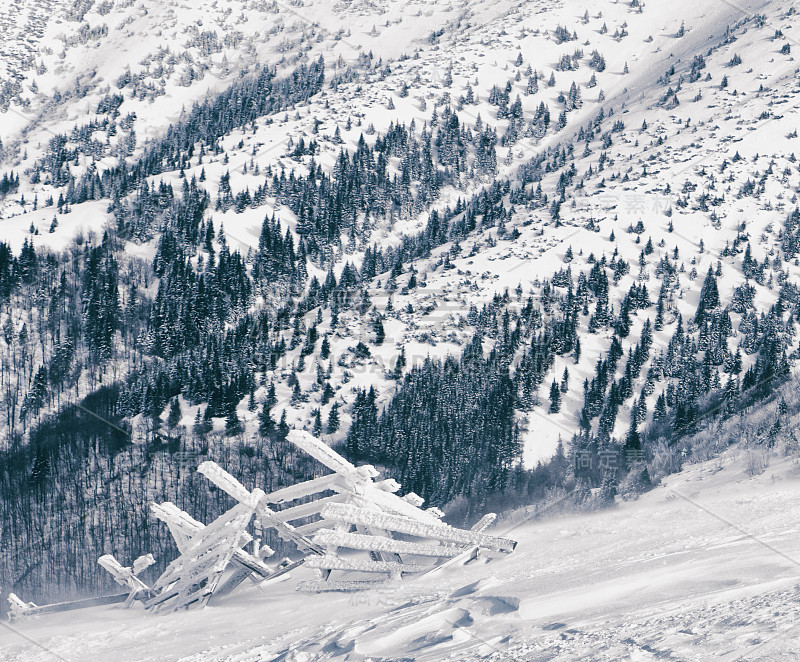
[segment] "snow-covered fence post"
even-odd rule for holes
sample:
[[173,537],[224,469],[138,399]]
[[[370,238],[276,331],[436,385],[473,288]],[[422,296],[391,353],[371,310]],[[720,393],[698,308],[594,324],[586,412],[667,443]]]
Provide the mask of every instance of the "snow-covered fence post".
[[[207,526],[200,528],[195,535],[190,537],[180,557],[171,563],[152,588],[156,595],[146,602],[146,608],[156,611],[166,608],[172,611],[198,603],[203,607],[215,591],[224,572],[238,550],[252,538],[245,531],[265,494],[258,487],[250,493],[244,490],[241,502]],[[240,487],[237,481],[230,479]]]
[[23,601],[14,593],[10,593],[7,598],[11,610],[8,613],[8,620],[12,622],[29,615],[32,610],[37,608],[36,604],[32,602],[27,603]]
[[123,567],[112,554],[108,554],[98,558],[98,564],[110,573],[116,583],[127,587],[130,592],[125,602],[125,607],[130,607],[135,599],[141,599],[142,595],[149,596],[152,590],[142,581],[137,576],[147,568],[154,564],[155,560],[151,554],[141,556],[135,560],[131,567]]
[[261,494],[254,506],[254,512],[262,524],[268,527],[276,528],[280,537],[285,540],[289,540],[297,544],[298,548],[316,553],[322,553],[322,549],[300,533],[297,533],[293,527],[284,521],[280,514],[273,511],[267,506],[266,494],[262,490],[256,490],[252,493],[248,492],[243,486],[214,462],[207,461],[198,466],[198,471],[204,475],[213,483],[241,503],[247,502],[256,491]]

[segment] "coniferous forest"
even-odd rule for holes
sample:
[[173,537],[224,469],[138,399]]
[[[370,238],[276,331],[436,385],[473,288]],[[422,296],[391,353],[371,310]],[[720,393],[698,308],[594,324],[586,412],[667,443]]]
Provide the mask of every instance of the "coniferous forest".
[[[19,252],[0,240],[0,587],[36,601],[49,601],[106,592],[110,581],[95,562],[105,552],[126,559],[152,551],[158,563],[147,572],[154,576],[177,554],[169,532],[149,515],[150,502],[169,500],[206,523],[229,507],[225,497],[195,475],[197,463],[213,458],[250,488],[274,489],[320,475],[321,468],[286,442],[293,406],[311,405],[311,432],[329,438],[352,462],[374,464],[461,525],[487,512],[565,498],[575,507],[598,507],[646,489],[686,458],[685,438],[710,420],[726,418],[768,397],[788,376],[796,358],[795,323],[800,312],[800,293],[784,267],[800,258],[800,210],[786,208],[777,252],[763,252],[744,224],[712,265],[698,273],[695,258],[649,236],[665,220],[644,215],[637,226],[615,228],[641,246],[638,263],[621,257],[613,234],[593,237],[594,253],[566,251],[553,273],[464,310],[460,351],[408,358],[401,338],[385,337],[391,322],[431,312],[392,308],[393,295],[427,287],[419,262],[461,278],[455,259],[479,254],[483,242],[517,242],[520,230],[506,226],[521,210],[544,217],[554,230],[568,222],[567,200],[594,172],[578,172],[574,158],[583,148],[603,150],[599,168],[611,170],[604,153],[625,127],[621,119],[602,109],[576,133],[527,158],[512,178],[498,175],[497,147],[560,132],[581,100],[576,83],[561,97],[563,121],[542,102],[530,116],[510,96],[511,84],[493,87],[488,101],[510,125],[502,137],[487,121],[465,122],[450,104],[434,107],[423,126],[393,122],[386,131],[339,151],[330,169],[317,161],[322,136],[312,134],[289,147],[298,171],[269,166],[257,172],[258,186],[235,191],[228,171],[212,187],[202,165],[229,160],[227,136],[244,135],[360,75],[382,75],[384,65],[364,55],[356,64],[330,72],[322,56],[282,77],[266,65],[188,110],[140,155],[109,169],[74,168],[94,148],[90,132],[54,135],[28,178],[64,188],[53,208],[52,228],[85,202],[102,202],[113,221],[102,231],[80,233],[59,253],[26,241]],[[524,469],[522,439],[539,416],[555,416],[576,396],[580,404],[552,459]],[[264,211],[257,247],[244,253],[215,216]],[[382,242],[373,229],[428,212],[425,223],[396,242]],[[378,384],[351,381],[358,366],[371,366],[392,392],[381,400]],[[116,96],[108,94],[96,113],[125,130]],[[588,347],[599,355],[592,374],[581,381],[572,376]],[[692,316],[681,315],[677,303],[691,286],[700,291]],[[739,277],[730,298],[721,297],[722,261]],[[749,179],[733,197],[758,199],[766,183]],[[0,197],[15,195],[21,174],[9,172],[0,181]],[[373,353],[394,341],[392,364],[376,368]],[[780,439],[783,410],[766,433],[770,446]],[[350,339],[346,319],[358,319],[369,332]],[[532,71],[523,82],[533,95],[545,78]],[[462,195],[439,198],[468,181],[482,182]],[[341,265],[341,256],[359,248],[364,258]],[[279,205],[292,213],[291,228],[274,211]],[[332,354],[335,339],[345,339],[354,346]],[[153,256],[127,249],[151,243]],[[602,58],[595,50],[589,66],[599,72]],[[690,204],[690,186],[675,203]],[[282,540],[266,539],[269,545],[284,552]]]

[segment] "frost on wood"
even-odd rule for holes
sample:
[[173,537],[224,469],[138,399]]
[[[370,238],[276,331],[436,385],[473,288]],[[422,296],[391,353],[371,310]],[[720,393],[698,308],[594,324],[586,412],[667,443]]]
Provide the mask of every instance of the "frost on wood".
[[508,552],[513,551],[517,542],[507,539],[498,538],[472,531],[466,531],[440,523],[432,524],[417,521],[400,516],[383,513],[355,507],[344,504],[327,504],[322,512],[323,517],[336,521],[342,521],[385,529],[420,537],[437,539],[443,541],[466,545],[475,544],[494,550]]
[[[148,565],[148,557],[141,557],[127,569],[109,554],[98,561],[129,592],[126,601],[141,600],[153,611],[172,611],[193,606],[204,606],[213,595],[227,595],[248,579],[261,584],[304,565],[317,573],[318,579],[297,584],[300,590],[348,591],[369,588],[409,575],[420,575],[475,558],[479,549],[510,553],[517,543],[482,533],[495,520],[492,514],[486,516],[468,532],[440,522],[442,514],[437,508],[422,509],[423,501],[417,494],[397,495],[401,485],[392,479],[376,480],[380,473],[369,465],[356,467],[315,437],[303,431],[292,431],[286,438],[334,473],[266,494],[258,488],[251,491],[213,461],[202,462],[197,471],[236,501],[236,505],[207,526],[170,502],[150,505],[153,515],[167,525],[181,553],[150,588],[136,576]],[[273,527],[279,537],[296,545],[300,557],[271,567],[263,561],[275,552],[260,541],[262,530]],[[11,609],[22,614],[31,608],[17,599]],[[331,579],[331,573],[342,573]]]
[[[305,590],[357,590],[366,586],[359,580],[334,580],[336,588],[320,589],[334,571],[350,573],[384,573],[390,579],[413,573],[425,573],[442,566],[452,559],[463,558],[465,562],[476,556],[479,548],[510,553],[516,545],[515,541],[491,536],[481,533],[495,520],[492,514],[486,516],[469,532],[441,523],[442,512],[435,508],[422,510],[423,499],[413,493],[400,497],[395,494],[401,486],[392,479],[374,482],[377,473],[372,466],[356,467],[307,432],[295,431],[287,436],[290,440],[340,476],[342,480],[326,484],[344,498],[328,497],[316,501],[322,520],[312,525],[315,532],[313,541],[326,549],[325,555],[308,560],[307,565],[320,572],[320,581],[303,583],[297,588]],[[349,556],[354,552],[367,552],[367,557],[362,560]],[[395,534],[415,538],[419,540],[396,539]],[[309,513],[309,507],[295,512]],[[346,556],[341,555],[340,550],[350,550]]]
[[[245,531],[251,520],[255,510],[252,503],[241,503],[225,513],[195,536],[186,550],[181,556],[170,564],[152,588],[158,594],[145,604],[148,609],[173,611],[197,603],[204,606],[216,588],[227,566],[247,535]],[[263,495],[262,491],[257,489],[253,491],[253,496]]]
[[334,556],[317,556],[308,559],[305,563],[306,567],[321,569],[376,573],[388,573],[392,575],[399,575],[403,573],[412,573],[421,572],[427,569],[424,565],[405,563],[399,563],[383,561],[376,561],[348,558],[342,558]]
[[[192,538],[205,528],[204,526],[179,509],[169,501],[162,504],[152,504],[151,509],[154,515],[166,523],[170,529],[181,553],[187,549]],[[259,544],[258,552],[256,556],[247,553],[240,549],[234,551],[233,560],[243,566],[249,568],[255,573],[266,577],[272,572],[268,565],[261,563],[261,559],[274,555],[274,551],[267,545]],[[244,534],[241,539],[241,543],[245,544],[253,539],[249,534]],[[182,543],[177,542],[180,537]]]
[[477,532],[481,532],[490,526],[496,521],[497,517],[496,513],[488,513],[481,518],[478,522],[471,527],[471,531]]
[[297,545],[300,550],[321,553],[322,550],[296,531],[286,520],[272,510],[266,505],[269,500],[268,496],[259,490],[261,495],[256,501],[252,501],[252,495],[235,479],[213,462],[209,461],[202,463],[197,470],[204,475],[212,482],[235,499],[243,503],[252,503],[260,523],[267,528],[275,528],[282,539],[293,542]]
[[298,583],[298,590],[309,592],[351,592],[383,587],[387,583],[383,580],[379,581],[373,580],[333,580],[329,581],[323,580],[309,580]]
[[151,553],[140,557],[135,560],[131,567],[123,567],[112,554],[108,554],[98,558],[98,563],[111,574],[115,582],[126,587],[130,590],[129,596],[126,600],[126,606],[130,606],[134,600],[150,594],[150,588],[136,576],[156,562]]
[[12,622],[27,615],[38,606],[32,602],[23,602],[16,594],[12,592],[8,596],[7,600],[8,600],[10,609],[8,613],[8,619]]
[[376,536],[332,531],[328,529],[322,529],[315,535],[315,540],[325,545],[360,550],[382,552],[439,558],[451,557],[459,554],[461,550],[456,547],[450,547],[398,540]]

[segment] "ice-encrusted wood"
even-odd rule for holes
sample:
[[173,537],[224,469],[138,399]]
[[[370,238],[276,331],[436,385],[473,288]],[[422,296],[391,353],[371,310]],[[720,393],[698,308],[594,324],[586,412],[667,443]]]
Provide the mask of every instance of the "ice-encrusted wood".
[[319,478],[313,479],[280,489],[271,493],[267,494],[266,499],[268,503],[275,504],[292,501],[301,498],[307,497],[324,491],[333,489],[334,485],[342,486],[341,480],[337,474],[330,474]]
[[[169,501],[161,504],[151,504],[151,510],[156,517],[166,523],[175,536],[176,531],[184,542],[178,543],[179,551],[183,552],[189,545],[192,539],[206,527]],[[261,544],[259,548],[258,556],[248,553],[241,549],[234,551],[233,561],[255,573],[265,578],[271,575],[273,571],[269,566],[263,563],[262,559],[274,555],[274,551],[269,546]],[[242,537],[242,545],[246,544],[252,540],[251,536],[245,532]]]
[[216,588],[233,555],[249,537],[246,533],[246,528],[251,521],[259,501],[266,494],[257,488],[246,499],[205,527],[193,538],[185,552],[177,559],[171,563],[152,588],[158,594],[146,602],[146,607],[155,611],[165,610],[173,611],[196,604],[204,606]]
[[[407,574],[421,574],[474,558],[480,548],[506,552],[514,551],[515,541],[482,533],[495,519],[489,514],[468,531],[445,525],[437,508],[421,509],[424,500],[412,493],[399,497],[400,484],[391,479],[375,480],[379,474],[370,464],[357,467],[307,432],[294,430],[286,438],[334,473],[265,494],[261,489],[249,490],[215,462],[202,462],[197,471],[238,502],[236,506],[206,526],[170,502],[152,505],[153,514],[167,524],[181,552],[148,592],[147,608],[154,610],[174,610],[194,605],[204,605],[215,591],[229,593],[248,577],[254,581],[271,580],[304,564],[320,573],[318,581],[299,583],[298,589],[329,590],[357,590],[381,585],[382,582],[345,578],[329,579],[332,572],[383,574],[392,580]],[[274,570],[261,560],[274,552],[246,532],[252,520],[265,528],[274,528],[282,539],[293,542],[307,556],[290,562],[287,558]],[[144,591],[134,580],[137,568],[125,568],[105,556],[101,563],[131,590]],[[231,564],[235,566],[224,585],[219,586],[223,573]],[[289,522],[319,518],[296,527]],[[253,541],[252,555],[241,548]],[[16,610],[31,609],[20,602]],[[280,504],[281,510],[270,509],[270,504]]]
[[434,524],[418,521],[405,517],[357,507],[347,504],[329,503],[322,510],[323,519],[346,522],[393,531],[422,538],[434,539],[461,545],[476,545],[497,551],[511,552],[516,545],[516,541],[490,536],[481,532],[463,530],[438,522]]
[[204,475],[213,483],[241,503],[253,503],[254,512],[261,525],[270,528],[275,528],[279,536],[284,540],[293,542],[300,550],[320,554],[324,551],[309,539],[298,532],[277,513],[268,507],[266,495],[263,491],[257,490],[261,495],[257,501],[253,502],[253,493],[248,492],[246,488],[234,478],[215,463],[207,460],[198,466],[198,471]]
[[130,592],[125,604],[129,607],[137,597],[150,595],[150,588],[136,576],[156,562],[151,553],[136,559],[131,567],[122,566],[112,554],[102,555],[98,560],[98,564],[111,574],[116,583],[128,588]]
[[307,580],[298,583],[297,589],[301,591],[318,593],[321,592],[348,592],[361,591],[369,589],[379,589],[388,585],[388,580],[346,580]]
[[359,572],[372,573],[387,573],[397,577],[403,573],[418,573],[427,570],[430,566],[410,563],[400,563],[385,561],[375,561],[363,559],[337,557],[339,556],[317,556],[307,559],[305,565],[311,568]]
[[13,621],[18,620],[28,615],[38,607],[34,602],[23,602],[16,594],[12,592],[7,597],[10,609],[8,613],[8,617],[9,621]]
[[365,551],[389,552],[398,554],[439,558],[451,557],[460,554],[463,550],[459,547],[412,542],[356,533],[347,533],[326,529],[320,529],[315,535],[314,540],[319,543],[325,545]]

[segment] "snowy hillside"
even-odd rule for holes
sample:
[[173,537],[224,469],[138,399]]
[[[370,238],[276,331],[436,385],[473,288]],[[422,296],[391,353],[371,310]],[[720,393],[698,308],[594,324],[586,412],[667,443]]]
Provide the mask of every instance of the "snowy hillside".
[[59,658],[71,660],[96,659],[182,661],[327,660],[574,660],[739,659],[756,660],[792,659],[800,653],[798,583],[800,536],[796,519],[800,481],[796,460],[775,459],[760,476],[748,471],[747,450],[735,447],[713,460],[689,466],[637,501],[625,502],[612,510],[527,521],[496,528],[520,540],[518,550],[510,556],[483,557],[468,565],[441,572],[434,581],[405,580],[394,585],[360,593],[298,594],[294,586],[312,572],[302,569],[280,583],[244,589],[203,610],[150,617],[139,606],[129,610],[115,606],[44,617],[13,624],[33,644],[6,630],[0,631],[4,661],[21,662]]
[[[260,186],[266,167],[304,173],[310,157],[289,157],[300,138],[317,140],[314,162],[331,172],[340,148],[354,150],[363,135],[370,145],[395,122],[420,126],[431,119],[431,110],[456,105],[463,127],[482,120],[498,137],[496,179],[513,174],[534,155],[566,147],[575,170],[554,228],[551,204],[537,210],[541,199],[517,202],[499,229],[479,230],[467,237],[459,255],[449,243],[413,265],[426,289],[407,291],[401,277],[392,315],[385,310],[389,295],[377,277],[364,285],[375,312],[385,314],[388,346],[376,350],[367,375],[356,376],[348,390],[373,383],[386,400],[393,384],[380,385],[380,365],[390,370],[402,345],[410,366],[428,356],[458,351],[474,329],[466,313],[473,304],[479,309],[495,295],[521,288],[516,298],[521,303],[560,268],[570,266],[574,276],[597,258],[617,252],[633,269],[614,284],[618,302],[632,283],[644,283],[656,296],[650,274],[662,256],[680,251],[674,265],[682,273],[669,292],[671,314],[694,315],[703,275],[733,241],[738,254],[745,235],[772,257],[799,181],[789,137],[796,128],[796,68],[790,52],[791,20],[779,3],[767,3],[763,28],[757,7],[646,8],[619,3],[588,8],[583,18],[569,3],[560,8],[474,3],[456,12],[431,8],[424,27],[446,26],[444,34],[429,41],[412,12],[402,11],[403,31],[392,17],[401,10],[388,4],[379,8],[392,36],[380,40],[358,30],[357,48],[387,57],[380,75],[347,73],[355,82],[338,84],[294,113],[222,140],[225,156],[184,168],[187,177],[204,175],[212,196],[227,172],[232,193]],[[354,61],[351,39],[330,50],[328,30],[317,31],[302,19],[330,27],[345,19],[361,26],[374,18],[341,2],[330,15],[312,4],[298,11],[292,32],[278,4],[248,9],[247,22],[232,8],[209,7],[207,22],[162,3],[152,12],[144,4],[88,2],[71,21],[48,23],[48,30],[69,29],[78,17],[90,26],[119,19],[128,26],[86,45],[75,45],[64,65],[77,74],[104,62],[95,85],[77,100],[45,101],[53,84],[39,83],[40,103],[64,114],[58,122],[46,115],[28,125],[24,144],[16,143],[13,122],[5,125],[6,164],[18,172],[34,163],[53,134],[101,120],[77,142],[76,176],[92,163],[99,172],[159,133],[186,108],[229,80],[213,74],[214,85],[192,80],[188,88],[167,85],[155,101],[139,100],[138,80],[127,84],[113,68],[150,71],[153,46],[201,24],[223,41],[247,27],[249,48],[234,49],[241,60],[268,64],[286,56],[286,37],[270,50],[274,35],[257,49],[259,34],[296,34],[310,41],[299,62],[323,52],[334,72]],[[28,236],[36,246],[63,248],[77,232],[99,234],[109,218],[102,204],[83,202],[62,218],[42,201],[59,197],[60,186],[47,185],[46,169],[41,184],[21,187],[5,200],[5,238],[16,252]],[[268,195],[263,203],[209,215],[224,228],[232,250],[256,251],[263,218],[275,211],[283,227],[295,228],[296,215]],[[542,102],[552,108],[552,124],[563,106],[556,98],[576,82],[581,105],[565,115],[566,127],[536,138],[537,126],[514,128],[515,116],[502,120],[489,100],[492,87],[510,79],[509,102],[520,94],[522,118],[532,118]],[[365,245],[397,246],[400,237],[424,230],[428,212],[406,214],[386,228],[380,219],[353,243],[352,231],[342,236],[342,249],[333,253],[337,276],[347,261],[360,268]],[[572,387],[558,415],[531,418],[525,452],[528,466],[552,453],[557,439],[571,434],[582,394]],[[585,345],[580,363],[557,360],[551,371],[558,379],[569,365],[574,386],[589,378],[608,341]],[[478,189],[488,181],[471,170],[440,190],[438,208]],[[720,296],[727,303],[742,274],[737,259],[721,260]],[[345,342],[331,347],[339,356],[365,326],[362,315],[346,322]],[[546,167],[540,185],[551,203],[562,187]],[[742,187],[762,176],[766,197],[741,198]],[[196,65],[214,71],[211,61],[227,57],[234,73],[233,54],[221,47]],[[150,260],[156,245],[127,246],[126,253]],[[578,37],[559,44],[553,28],[567,24]],[[289,414],[289,420],[310,426],[310,406]],[[536,94],[526,94],[531,66],[539,76]],[[188,37],[180,52],[188,62],[197,48]],[[778,294],[756,287],[763,307]],[[569,53],[574,70],[559,71],[562,54]],[[534,400],[547,401],[550,381],[545,380]],[[150,178],[181,186],[176,173]],[[324,281],[324,268],[309,264],[308,273]],[[636,269],[646,242],[648,267]],[[595,51],[603,57],[602,72],[589,58]],[[600,129],[596,119],[601,110],[610,116]],[[466,88],[473,88],[474,103],[463,102]],[[298,359],[290,353],[282,363],[285,369]],[[641,219],[645,229],[625,235]],[[728,66],[734,55],[744,59],[740,66]],[[410,305],[423,316],[401,314]],[[549,71],[554,70],[556,85],[548,88]],[[444,271],[439,267],[446,252],[451,256]],[[568,247],[576,263],[565,264]],[[347,59],[332,60],[342,50]]]
[[[476,520],[483,511],[546,503],[560,493],[586,508],[613,503],[615,494],[641,492],[686,460],[724,451],[690,436],[767,401],[796,365],[800,306],[800,168],[796,159],[800,81],[795,7],[787,0],[742,3],[540,2],[201,2],[18,0],[2,10],[0,114],[0,453],[0,526],[11,533],[0,553],[0,591],[48,600],[98,593],[108,585],[94,562],[102,553],[155,553],[158,570],[175,554],[172,539],[149,518],[148,502],[169,499],[209,521],[223,510],[224,498],[197,483],[191,470],[211,458],[252,486],[270,490],[316,476],[317,468],[299,458],[284,442],[291,427],[313,431],[355,462],[373,463],[458,521]],[[775,420],[758,428],[758,439],[774,449],[787,442],[789,409],[774,402]]]

